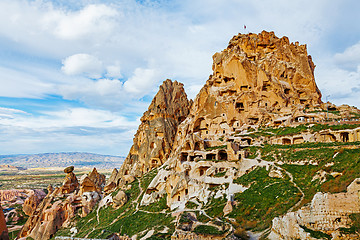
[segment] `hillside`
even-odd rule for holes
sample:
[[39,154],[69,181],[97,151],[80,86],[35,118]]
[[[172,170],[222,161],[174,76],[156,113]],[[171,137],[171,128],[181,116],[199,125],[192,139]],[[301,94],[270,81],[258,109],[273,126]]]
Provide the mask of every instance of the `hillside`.
[[106,184],[96,170],[78,180],[71,167],[64,170],[67,174],[62,186],[51,190],[26,223],[20,233],[20,237],[30,237],[34,239],[49,239],[58,236],[71,236],[88,238],[137,239],[253,239],[360,239],[360,144],[360,110],[346,105],[339,106],[329,103],[323,103],[314,76],[315,66],[305,44],[290,43],[287,37],[278,38],[273,32],[264,31],[258,34],[238,34],[231,39],[227,48],[213,56],[213,72],[193,102],[188,100],[181,84],[167,80],[160,86],[159,91],[143,116],[128,156],[119,170],[115,169]]
[[37,154],[15,155],[0,155],[0,165],[10,165],[18,167],[29,168],[36,168],[41,167],[45,168],[54,167],[65,167],[71,165],[78,167],[86,167],[109,168],[120,167],[123,161],[124,161],[124,157],[104,155],[90,153],[72,152],[64,152],[62,153],[49,153]]

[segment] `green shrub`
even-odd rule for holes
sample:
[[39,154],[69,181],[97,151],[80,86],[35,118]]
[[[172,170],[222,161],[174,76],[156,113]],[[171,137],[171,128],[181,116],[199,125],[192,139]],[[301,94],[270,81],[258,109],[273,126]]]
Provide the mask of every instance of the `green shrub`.
[[194,232],[199,234],[210,235],[220,235],[224,234],[224,232],[217,230],[219,229],[213,226],[205,225],[199,225],[195,227]]
[[302,226],[300,225],[301,228],[305,230],[303,231],[310,233],[310,236],[314,238],[321,239],[326,239],[330,240],[332,239],[331,235],[325,233],[320,231],[315,231],[308,228],[304,226]]

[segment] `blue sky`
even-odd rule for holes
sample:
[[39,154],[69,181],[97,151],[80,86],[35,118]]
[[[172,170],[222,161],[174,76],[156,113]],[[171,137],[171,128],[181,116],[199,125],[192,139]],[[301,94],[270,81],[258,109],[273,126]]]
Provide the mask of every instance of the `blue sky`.
[[347,104],[360,107],[360,13],[360,2],[355,0],[308,0],[300,1],[276,0],[272,1],[256,0],[176,0],[172,1],[94,0],[57,0],[0,0],[0,154],[34,153],[72,151],[81,151],[126,156],[142,114],[147,108],[162,81],[168,78],[183,82],[188,96],[194,98],[211,73],[212,54],[225,48],[232,36],[242,31],[245,24],[249,32],[274,31],[278,37],[286,35],[292,40],[308,45],[308,52],[317,66],[315,71],[317,83],[324,96],[330,95],[329,100],[337,104]]

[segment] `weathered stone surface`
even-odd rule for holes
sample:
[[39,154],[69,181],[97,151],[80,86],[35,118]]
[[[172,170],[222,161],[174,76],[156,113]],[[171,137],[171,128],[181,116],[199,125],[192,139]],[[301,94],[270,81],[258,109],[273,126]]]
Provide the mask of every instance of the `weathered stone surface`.
[[183,84],[176,82],[177,81],[166,80],[160,87],[158,92],[152,101],[148,109],[143,115],[141,119],[141,123],[135,136],[129,153],[114,181],[118,185],[126,184],[126,180],[122,176],[129,175],[139,177],[154,168],[160,166],[166,161],[170,154],[178,125],[185,119],[189,112],[189,109],[191,104],[183,88]]
[[68,166],[70,167],[66,167],[64,170],[65,173],[69,173],[73,172],[74,168],[74,166]]
[[31,216],[32,214],[35,210],[40,202],[41,202],[42,198],[38,197],[37,195],[33,194],[34,195],[30,195],[25,201],[23,205],[23,210],[26,215]]
[[1,205],[0,206],[0,239],[3,240],[7,240],[9,239],[8,234],[8,232],[5,219]]
[[84,192],[81,197],[82,197],[82,202],[81,200],[82,206],[81,218],[82,217],[84,217],[91,212],[94,208],[96,204],[100,199],[101,198],[98,192],[96,191],[92,191],[94,192]]
[[224,216],[228,215],[229,214],[233,211],[233,208],[232,201],[228,201],[225,206],[223,210]]
[[93,170],[88,176],[91,181],[93,181],[96,186],[101,189],[104,187],[106,181],[105,180],[105,176],[104,174],[100,174],[95,167],[94,169],[93,167]]
[[[360,178],[353,181],[348,187],[346,193],[338,193],[334,194],[328,193],[323,193],[319,192],[315,194],[310,205],[302,207],[299,211],[288,213],[284,216],[273,219],[271,232],[268,239],[278,240],[284,239],[311,239],[310,234],[306,232],[299,226],[304,226],[315,231],[320,231],[339,236],[339,228],[348,228],[351,224],[350,214],[360,212]],[[359,239],[360,235],[356,235],[353,239]]]
[[120,190],[113,198],[113,202],[115,207],[120,207],[124,205],[128,200],[127,196],[125,192]]
[[104,191],[107,195],[108,194],[113,191],[116,187],[117,186],[116,183],[112,182],[111,182],[104,187]]
[[63,184],[61,188],[61,192],[65,194],[68,194],[73,192],[78,189],[79,185],[77,178],[73,172],[71,171],[69,172],[68,172],[64,180]]

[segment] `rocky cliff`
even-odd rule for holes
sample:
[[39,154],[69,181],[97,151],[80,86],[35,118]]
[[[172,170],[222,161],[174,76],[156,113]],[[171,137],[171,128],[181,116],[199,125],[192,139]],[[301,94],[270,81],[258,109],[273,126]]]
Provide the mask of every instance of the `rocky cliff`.
[[[264,31],[259,34],[240,34],[232,38],[227,49],[213,56],[213,72],[193,103],[187,100],[182,84],[168,80],[164,82],[143,116],[128,156],[119,171],[115,168],[107,183],[95,170],[78,181],[71,168],[65,169],[68,173],[62,187],[49,192],[22,230],[21,236],[29,236],[46,239],[54,235],[102,238],[121,235],[125,239],[164,239],[243,239],[254,238],[289,239],[300,238],[353,239],[359,236],[360,215],[358,178],[360,174],[359,154],[360,126],[360,111],[354,107],[344,106],[338,107],[330,103],[322,103],[321,94],[314,80],[314,65],[304,45],[289,42],[287,37],[277,38],[273,32]],[[76,214],[82,216],[72,222]]]
[[[159,183],[162,187],[151,184],[153,188],[162,192],[166,189],[169,206],[187,203],[183,199],[188,199],[192,194],[199,195],[197,191],[218,183],[199,179],[216,174],[220,168],[229,175],[228,182],[238,173],[232,169],[239,169],[238,162],[212,164],[208,162],[204,163],[194,163],[198,160],[234,160],[239,161],[245,154],[240,148],[242,141],[249,141],[245,139],[229,139],[235,134],[243,131],[251,127],[268,126],[275,125],[276,121],[281,118],[286,119],[289,123],[297,121],[297,117],[306,108],[316,109],[321,107],[321,94],[314,81],[314,70],[315,66],[307,52],[305,45],[290,43],[287,37],[277,38],[273,32],[264,31],[259,34],[239,34],[232,39],[226,49],[219,53],[214,54],[213,73],[196,98],[187,118],[178,128],[172,153],[167,164],[172,171],[162,172],[161,178],[167,178],[166,184]],[[213,152],[206,150],[214,148]],[[150,196],[144,196],[152,201]]]
[[9,239],[8,234],[8,232],[5,219],[1,205],[0,206],[0,239],[4,240],[8,240]]
[[160,87],[158,92],[152,101],[148,109],[141,118],[141,123],[137,131],[133,140],[133,144],[128,155],[119,171],[114,174],[108,184],[109,186],[113,181],[116,185],[123,184],[129,177],[128,176],[139,177],[157,167],[161,166],[168,158],[171,152],[178,125],[187,117],[191,103],[188,99],[182,84],[175,81],[167,80],[166,79]]

